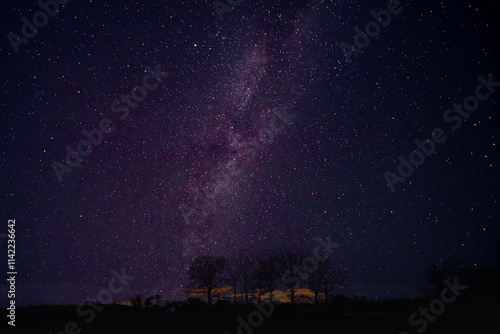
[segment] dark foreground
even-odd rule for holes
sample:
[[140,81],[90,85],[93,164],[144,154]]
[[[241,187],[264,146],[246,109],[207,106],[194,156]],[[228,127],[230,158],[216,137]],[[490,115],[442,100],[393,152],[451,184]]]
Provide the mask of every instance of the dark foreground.
[[[127,306],[107,305],[102,312],[98,313],[93,321],[87,324],[75,312],[77,306],[45,306],[18,308],[15,332],[32,333],[63,333],[66,323],[73,321],[79,326],[74,328],[68,325],[69,333],[144,333],[161,331],[167,333],[238,333],[238,316],[246,320],[249,314],[257,309],[253,306],[216,305],[210,307],[206,305],[187,305],[178,307],[171,315],[164,315],[168,312],[163,308],[137,309]],[[239,333],[280,333],[350,333],[392,333],[397,334],[404,330],[415,334],[421,326],[411,327],[407,317],[421,307],[414,302],[402,301],[374,304],[368,303],[347,309],[354,312],[343,312],[336,307],[302,307],[287,305],[278,305],[269,317],[265,317],[261,325],[247,331],[243,327]],[[430,321],[424,333],[462,333],[467,334],[490,333],[500,333],[499,313],[500,309],[498,300],[489,302],[469,301],[465,296],[462,302],[458,301],[450,306],[431,323]],[[253,324],[258,324],[260,318],[256,315]]]
[[[421,308],[438,307],[435,296],[413,300],[405,299],[375,302],[337,296],[329,306],[308,304],[294,305],[287,304],[275,305],[273,310],[269,309],[269,303],[264,311],[258,311],[255,305],[235,304],[221,301],[215,305],[208,305],[195,300],[188,302],[176,302],[164,307],[153,306],[149,308],[118,305],[96,305],[100,312],[89,312],[90,307],[81,308],[78,316],[76,305],[62,306],[36,306],[16,308],[16,322],[15,331],[10,325],[7,333],[65,333],[69,334],[102,333],[199,333],[234,334],[295,333],[318,334],[334,333],[343,334],[371,333],[398,334],[414,333],[495,334],[500,333],[500,291],[498,275],[484,275],[482,280],[473,283],[452,302],[445,305],[445,310],[430,321],[421,316],[414,318],[417,323],[413,327],[409,322],[408,317]],[[239,326],[238,317],[251,325]],[[445,297],[450,299],[454,296],[449,290]],[[249,314],[253,314],[253,318],[249,320]],[[427,326],[424,331],[424,322]]]

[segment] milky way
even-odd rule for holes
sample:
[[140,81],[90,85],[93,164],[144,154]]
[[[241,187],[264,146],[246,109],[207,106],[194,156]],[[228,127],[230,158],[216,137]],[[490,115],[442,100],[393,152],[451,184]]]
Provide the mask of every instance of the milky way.
[[[135,293],[146,295],[158,293],[169,299],[185,298],[186,270],[193,259],[203,254],[230,256],[245,248],[256,252],[264,248],[314,250],[317,236],[326,237],[339,244],[334,260],[347,276],[346,294],[355,293],[374,298],[417,296],[425,283],[424,268],[447,259],[462,260],[472,266],[498,266],[498,247],[497,134],[497,91],[431,156],[393,194],[383,176],[385,171],[397,169],[398,157],[415,149],[414,139],[423,140],[435,127],[444,127],[442,112],[475,90],[478,76],[492,74],[499,81],[497,40],[492,5],[471,5],[465,1],[422,4],[411,2],[347,64],[340,44],[353,42],[356,30],[375,18],[369,13],[387,8],[387,3],[367,1],[250,1],[241,3],[221,21],[210,1],[189,1],[181,4],[131,2],[69,2],[16,53],[6,36],[10,31],[21,35],[23,15],[29,18],[39,9],[36,3],[2,4],[3,54],[1,104],[1,220],[17,219],[19,304],[61,304],[81,302],[105,286],[114,271],[124,268],[136,276],[128,288],[115,298],[125,300]],[[65,163],[66,145],[74,147],[85,137],[81,131],[96,128],[104,117],[112,121],[115,127],[60,183],[52,167],[53,162]],[[122,119],[111,108],[114,100],[143,84],[147,69],[159,66],[169,75]]]

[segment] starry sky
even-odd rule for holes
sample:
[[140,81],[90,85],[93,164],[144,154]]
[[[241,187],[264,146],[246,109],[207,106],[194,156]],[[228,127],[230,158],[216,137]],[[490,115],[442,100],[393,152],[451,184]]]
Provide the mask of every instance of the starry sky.
[[[447,259],[466,262],[470,267],[499,267],[498,182],[498,89],[455,131],[443,119],[443,113],[475,92],[479,76],[500,79],[497,22],[498,5],[488,1],[402,1],[403,10],[348,63],[339,45],[354,44],[355,26],[363,28],[372,18],[369,11],[387,9],[387,1],[343,0],[244,1],[220,18],[211,1],[70,1],[16,51],[7,37],[11,32],[22,36],[23,16],[31,20],[41,8],[35,1],[4,1],[1,6],[0,175],[0,243],[6,254],[7,219],[16,219],[17,305],[79,303],[106,287],[114,270],[132,273],[136,278],[116,299],[126,300],[135,293],[159,294],[171,300],[185,298],[186,268],[199,255],[231,256],[242,249],[299,249],[312,254],[319,236],[341,244],[334,253],[336,264],[347,274],[346,292],[376,298],[416,297],[425,283],[424,268]],[[397,171],[400,155],[406,158],[416,147],[413,141],[429,139],[434,128],[442,128],[449,138],[392,192],[383,174]],[[71,172],[63,172],[61,183],[52,165],[66,164],[67,145],[75,149],[87,130],[98,129],[103,118],[114,125]],[[146,97],[135,91],[159,65],[161,77],[150,78]],[[227,166],[233,167],[232,175],[215,186],[214,181]],[[1,283],[0,303],[6,303],[7,284]],[[207,190],[209,202],[192,202]],[[121,100],[133,91],[139,102]]]

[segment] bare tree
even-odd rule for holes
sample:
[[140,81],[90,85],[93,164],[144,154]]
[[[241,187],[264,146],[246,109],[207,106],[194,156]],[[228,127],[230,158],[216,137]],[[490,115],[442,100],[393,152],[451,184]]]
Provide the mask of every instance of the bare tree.
[[319,280],[319,288],[324,296],[325,304],[328,304],[329,300],[329,296],[333,295],[333,294],[340,286],[345,285],[345,279],[341,275],[340,270],[335,268],[332,262],[328,260],[318,263],[318,269],[317,269]]
[[229,260],[228,269],[228,273],[227,277],[233,291],[233,303],[236,303],[237,290],[239,281],[239,276],[237,272],[237,269],[236,264],[237,258],[233,258]]
[[265,268],[261,261],[258,261],[255,265],[255,267],[252,273],[251,284],[251,286],[254,291],[257,290],[258,294],[258,301],[260,304],[261,300],[261,296],[262,296],[265,285]]
[[140,308],[142,304],[142,299],[140,294],[136,293],[134,296],[130,297],[131,304],[135,307]]
[[317,304],[319,303],[319,297],[321,290],[321,273],[316,270],[312,272],[308,275],[307,276],[307,284],[310,290],[313,292],[314,296],[314,303]]
[[188,270],[190,280],[189,287],[197,289],[203,289],[203,292],[206,293],[207,303],[211,305],[213,297],[222,286],[224,282],[224,277],[223,275],[227,267],[227,261],[224,257],[202,256],[195,259],[191,264]]
[[426,269],[426,275],[427,279],[432,286],[433,287],[424,291],[428,296],[433,297],[437,296],[446,286],[444,282],[446,279],[453,282],[456,277],[460,282],[464,282],[467,279],[468,269],[466,265],[457,261],[453,261],[449,259],[447,259],[438,264],[438,263],[432,265]]
[[253,271],[255,268],[255,261],[251,258],[249,250],[240,251],[232,264],[232,273],[235,279],[239,285],[245,297],[245,302],[249,304],[249,294],[252,287],[252,279]]
[[275,291],[278,285],[279,279],[282,274],[284,266],[283,255],[276,251],[267,250],[263,254],[258,263],[258,267],[262,276],[263,282],[265,287],[270,293],[270,299],[272,302],[273,296],[273,291]]
[[305,254],[294,250],[287,250],[284,254],[283,258],[284,262],[284,268],[285,270],[282,276],[283,283],[290,292],[290,296],[291,304],[295,304],[295,295],[296,291],[300,286],[300,278],[294,274],[297,272],[297,268],[301,265],[301,261],[305,258]]
[[150,308],[152,306],[152,302],[154,298],[154,296],[151,296],[147,297],[144,301],[144,305],[146,308]]
[[155,305],[158,307],[161,307],[162,298],[161,297],[159,294],[155,294],[153,297],[155,301]]

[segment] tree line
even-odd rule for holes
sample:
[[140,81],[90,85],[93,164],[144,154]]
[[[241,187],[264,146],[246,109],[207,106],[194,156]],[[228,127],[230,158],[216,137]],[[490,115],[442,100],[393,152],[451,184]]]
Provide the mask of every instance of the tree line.
[[279,251],[273,250],[265,250],[255,253],[244,250],[229,258],[221,256],[214,256],[206,255],[195,258],[190,265],[188,269],[189,282],[187,292],[188,296],[198,298],[202,295],[205,302],[212,304],[214,300],[218,300],[232,298],[234,303],[241,301],[248,304],[254,300],[261,302],[264,295],[269,294],[270,301],[276,297],[275,291],[282,291],[293,305],[297,302],[297,290],[301,288],[309,289],[312,301],[316,304],[323,302],[328,304],[333,295],[345,284],[345,277],[340,268],[336,267],[331,259],[307,264],[308,254],[294,250]]
[[[269,294],[269,300],[275,300],[276,294],[279,290],[292,305],[303,302],[312,302],[316,304],[332,304],[334,294],[339,292],[346,282],[345,277],[340,268],[336,267],[331,258],[320,262],[315,266],[304,265],[304,261],[308,259],[308,254],[299,251],[291,250],[282,252],[271,250],[265,250],[255,253],[244,249],[232,257],[214,256],[200,256],[194,259],[188,269],[189,282],[186,292],[188,301],[178,301],[171,302],[156,294],[143,299],[139,293],[129,298],[131,305],[140,308],[177,307],[183,305],[191,299],[204,301],[209,304],[221,300],[231,300],[235,303],[239,302],[248,303],[255,301],[261,302],[265,295]],[[426,268],[425,275],[430,286],[421,290],[421,297],[430,299],[438,297],[446,286],[445,280],[453,282],[456,277],[460,283],[468,284],[472,279],[468,276],[474,275],[476,281],[491,282],[490,277],[498,277],[498,271],[477,270],[472,272],[464,262],[452,261],[448,259],[432,265]],[[306,297],[302,296],[297,298],[298,289],[307,289]],[[359,299],[355,295],[353,301]]]

